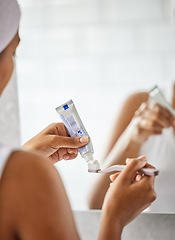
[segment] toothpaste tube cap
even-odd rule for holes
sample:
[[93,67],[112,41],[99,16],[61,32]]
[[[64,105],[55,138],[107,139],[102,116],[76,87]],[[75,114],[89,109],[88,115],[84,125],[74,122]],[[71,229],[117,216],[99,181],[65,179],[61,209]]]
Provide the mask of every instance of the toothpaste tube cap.
[[96,160],[91,160],[89,161],[88,162],[88,171],[91,172],[98,172],[100,169],[100,165],[98,161]]
[[98,161],[96,160],[94,160],[93,153],[89,152],[85,154],[83,155],[85,156],[83,156],[87,162],[88,164],[88,171],[91,172],[98,172],[100,169],[100,165]]

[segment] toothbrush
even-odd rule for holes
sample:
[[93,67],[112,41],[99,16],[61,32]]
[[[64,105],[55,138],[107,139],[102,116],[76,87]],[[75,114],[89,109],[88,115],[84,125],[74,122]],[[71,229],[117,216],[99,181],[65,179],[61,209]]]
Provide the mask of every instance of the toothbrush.
[[[94,171],[88,170],[89,172],[94,173],[107,173],[116,171],[120,172],[123,171],[126,166],[127,165],[114,165],[104,170],[98,169],[100,170]],[[141,174],[143,174],[147,176],[155,176],[159,175],[159,170],[151,168],[142,168],[136,173]]]

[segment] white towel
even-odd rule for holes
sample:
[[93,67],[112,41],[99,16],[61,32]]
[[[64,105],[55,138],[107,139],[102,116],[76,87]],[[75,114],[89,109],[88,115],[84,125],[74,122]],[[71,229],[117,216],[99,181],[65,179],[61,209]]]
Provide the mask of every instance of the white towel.
[[1,181],[1,177],[4,169],[9,157],[12,153],[14,150],[14,149],[8,146],[0,144],[0,179]]
[[20,9],[17,1],[15,0],[0,0],[0,53],[5,49],[12,40],[16,34],[18,30],[20,18]]

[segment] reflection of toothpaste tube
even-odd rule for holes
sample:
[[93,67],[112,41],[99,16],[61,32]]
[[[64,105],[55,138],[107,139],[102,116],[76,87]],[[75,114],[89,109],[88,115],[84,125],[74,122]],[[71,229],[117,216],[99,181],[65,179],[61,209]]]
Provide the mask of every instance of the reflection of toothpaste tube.
[[175,111],[172,106],[168,103],[160,89],[159,89],[157,85],[152,89],[150,90],[149,95],[152,100],[156,103],[167,109],[175,116]]
[[[66,127],[71,137],[88,136],[89,136],[82,122],[76,109],[72,100],[69,100],[69,101],[56,108],[56,110]],[[93,156],[94,152],[92,144],[91,139],[90,139],[89,143],[86,145],[82,147],[78,148],[79,151],[81,155],[88,163],[88,170],[92,172],[95,172],[99,170],[100,168],[99,162],[96,160],[94,160]]]

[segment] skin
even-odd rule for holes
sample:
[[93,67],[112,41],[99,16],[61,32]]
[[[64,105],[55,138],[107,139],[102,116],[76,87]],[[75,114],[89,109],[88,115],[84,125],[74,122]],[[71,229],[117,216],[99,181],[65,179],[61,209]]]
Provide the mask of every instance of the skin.
[[[48,159],[32,153],[22,152],[15,152],[13,154],[8,162],[1,180],[0,189],[0,209],[1,213],[0,220],[0,239],[12,240],[15,239],[27,240],[31,239],[36,240],[55,239],[80,239],[76,228],[69,202],[59,175],[57,171]],[[64,230],[69,229],[69,232]]]
[[8,83],[11,77],[13,70],[14,65],[13,58],[14,54],[15,56],[16,49],[20,41],[19,34],[17,33],[6,49],[0,54],[0,95],[1,95],[4,89]]
[[50,158],[54,164],[55,163],[63,159],[68,160],[70,160],[76,158],[78,154],[78,150],[74,147],[79,147],[83,146],[88,143],[89,139],[88,137],[81,137],[71,138],[64,124],[62,123],[53,123],[47,127],[42,131],[26,143],[23,146],[24,149],[29,150],[34,150],[38,152],[46,157],[50,157]]
[[[11,156],[6,166],[1,179],[0,190],[0,239],[13,240],[19,239],[22,240],[35,240],[60,239],[67,240],[71,239],[80,240],[68,199],[62,182],[58,173],[47,158],[28,152],[16,151]],[[156,197],[154,190],[154,177],[143,177],[138,181],[135,180],[136,172],[142,167],[148,167],[145,157],[138,159],[131,159],[127,162],[127,166],[121,174],[111,176],[112,183],[106,195],[102,211],[101,222],[98,240],[116,239],[121,239],[121,234],[125,225],[131,221],[144,209],[149,206]]]
[[[175,128],[175,119],[173,115],[166,109],[157,104],[154,104],[148,101],[149,96],[147,92],[142,92],[131,95],[127,98],[123,105],[119,114],[116,119],[110,135],[110,138],[106,146],[106,150],[103,155],[104,157],[102,160],[102,168],[106,168],[112,165],[119,164],[125,164],[125,160],[128,156],[134,158],[139,156],[140,149],[150,136],[155,135],[161,135],[163,129],[171,127]],[[88,204],[91,209],[101,209],[104,199],[106,193],[110,183],[109,178],[109,174],[107,175],[99,175],[94,177],[92,187],[91,185],[91,190],[88,195]],[[175,87],[174,89],[174,95],[173,99],[172,106],[175,106]]]
[[[127,165],[126,169],[121,173],[117,173],[110,176],[112,182],[106,194],[102,208],[102,216],[101,221],[99,238],[97,239],[103,240],[108,239],[112,240],[117,239],[121,239],[121,235],[124,227],[130,222],[142,211],[150,205],[152,201],[156,200],[156,195],[154,191],[154,183],[155,177],[145,177],[147,176],[142,177],[138,175],[136,176],[136,171],[142,167],[152,167],[146,163],[146,157],[141,157],[137,159],[127,159],[126,163]],[[110,231],[106,229],[110,227]]]
[[[29,151],[14,151],[9,158],[6,165],[1,178],[0,183],[0,239],[13,240],[39,240],[58,239],[67,240],[71,239],[78,240],[80,239],[75,223],[69,201],[59,174],[52,164],[50,159],[54,162],[61,160],[62,158],[69,159],[75,158],[77,154],[76,148],[87,144],[89,140],[87,137],[83,138],[70,138],[63,124],[56,123],[49,126],[40,133],[26,143],[23,147]],[[99,235],[99,240],[113,239],[117,240],[121,239],[121,234],[125,225],[134,219],[138,214],[155,200],[156,196],[154,189],[154,181],[155,177],[149,177],[137,175],[137,171],[143,167],[153,167],[148,165],[145,156],[140,158],[127,160],[127,165],[125,169],[122,173],[111,176],[112,183],[106,195],[102,211],[101,221]],[[13,70],[13,62],[12,58],[19,42],[18,32],[17,34],[4,52],[0,54],[0,72],[2,71],[0,82],[0,89],[1,93],[8,82]]]

